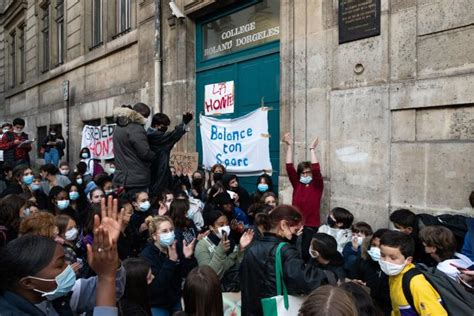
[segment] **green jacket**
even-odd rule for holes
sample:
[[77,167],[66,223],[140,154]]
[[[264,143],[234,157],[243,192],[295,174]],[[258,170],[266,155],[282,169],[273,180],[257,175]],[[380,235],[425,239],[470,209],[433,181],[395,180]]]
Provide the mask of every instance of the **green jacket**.
[[236,264],[240,264],[244,256],[244,252],[240,251],[240,247],[236,245],[233,252],[227,256],[221,244],[217,246],[214,245],[211,240],[206,237],[197,243],[195,251],[195,257],[197,260],[199,266],[208,265],[216,272],[221,280],[225,273],[227,271]]

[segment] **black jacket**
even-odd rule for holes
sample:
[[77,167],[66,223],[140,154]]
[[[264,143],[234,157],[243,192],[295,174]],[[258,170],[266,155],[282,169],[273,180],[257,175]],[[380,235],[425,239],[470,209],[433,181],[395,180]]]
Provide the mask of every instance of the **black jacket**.
[[334,274],[337,280],[343,282],[345,281],[346,273],[344,269],[344,259],[338,251],[334,258],[333,257],[327,265],[323,265],[319,263],[316,259],[311,259],[310,262],[312,264],[323,270],[330,271]]
[[156,156],[150,149],[144,127],[145,122],[145,118],[138,113],[128,108],[118,108],[113,112],[116,118],[117,124],[113,137],[114,152],[116,169],[113,180],[116,185],[128,188],[148,187],[150,183],[150,170],[151,162]]
[[384,313],[384,315],[390,315],[391,311],[391,303],[389,289],[389,285],[388,276],[381,271],[379,263],[369,258],[367,259],[359,258],[356,264],[357,268],[357,272],[354,278],[362,281],[366,283],[366,286],[370,288],[370,292],[373,299],[375,303]]
[[173,147],[181,138],[186,132],[186,124],[180,123],[172,132],[164,132],[150,128],[147,132],[148,140],[151,149],[155,154],[155,158],[152,163],[151,170],[151,175],[150,194],[155,195],[161,192],[165,189],[172,189],[172,178],[169,165],[170,153]]
[[195,258],[187,259],[181,259],[177,262],[170,260],[165,253],[161,252],[159,248],[152,243],[148,243],[140,254],[140,256],[147,260],[151,267],[152,272],[155,277],[150,286],[150,304],[152,308],[155,307],[169,309],[177,305],[181,299],[182,293],[181,287],[182,281],[193,268],[197,266],[197,262]]
[[[53,136],[49,134],[43,141],[41,145],[44,148],[45,152],[49,152],[50,150],[54,148],[58,150],[59,154],[60,157],[64,156],[64,150],[66,146],[66,143],[64,139],[61,135],[57,135]],[[52,142],[56,142],[56,145],[48,145],[47,143],[51,141]],[[62,141],[58,141],[58,139],[60,140]]]
[[[253,242],[247,251],[241,264],[242,313],[247,316],[254,315],[263,315],[261,304],[261,299],[276,296],[275,265],[275,257],[276,249],[280,242],[289,242],[273,234],[265,233],[263,237]],[[309,294],[314,289],[328,282],[325,272],[313,265],[305,264],[300,253],[295,246],[288,244],[283,247],[281,251],[283,270],[283,278],[289,295]]]

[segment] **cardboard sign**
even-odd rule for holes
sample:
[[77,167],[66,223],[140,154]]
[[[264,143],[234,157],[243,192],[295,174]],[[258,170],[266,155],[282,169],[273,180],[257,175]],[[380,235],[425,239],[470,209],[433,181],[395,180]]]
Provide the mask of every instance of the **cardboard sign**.
[[114,159],[113,144],[113,135],[116,125],[117,124],[106,124],[108,125],[96,126],[85,125],[83,129],[82,134],[81,148],[87,147],[90,150],[92,158],[101,159]]
[[235,119],[220,119],[202,116],[200,118],[200,125],[203,155],[203,164],[208,171],[214,164],[223,164],[229,172],[244,176],[260,175],[266,170],[272,170],[269,151],[268,116],[268,111],[262,108],[243,116]]
[[192,173],[198,169],[198,153],[194,152],[190,153],[180,152],[172,152],[170,158],[170,167],[174,167],[176,170],[180,170],[183,174],[191,175]]
[[205,115],[209,115],[224,114],[234,113],[234,80],[226,82],[211,84],[205,86],[205,102],[204,107],[205,111]]

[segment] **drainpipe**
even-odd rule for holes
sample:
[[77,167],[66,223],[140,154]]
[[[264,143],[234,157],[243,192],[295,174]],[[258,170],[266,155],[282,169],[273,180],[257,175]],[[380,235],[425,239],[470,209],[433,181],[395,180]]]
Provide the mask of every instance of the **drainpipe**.
[[162,46],[161,42],[162,38],[162,30],[161,17],[162,15],[161,0],[155,0],[155,38],[154,36],[155,44],[154,50],[155,54],[154,68],[155,72],[154,74],[155,84],[155,92],[154,94],[155,98],[154,102],[155,106],[159,105],[159,112],[163,112],[162,95]]

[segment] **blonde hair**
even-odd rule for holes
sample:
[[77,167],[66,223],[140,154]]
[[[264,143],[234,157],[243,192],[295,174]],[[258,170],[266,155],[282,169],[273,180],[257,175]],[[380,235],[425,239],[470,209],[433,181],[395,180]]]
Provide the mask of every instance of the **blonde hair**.
[[173,227],[174,227],[174,225],[172,219],[168,216],[165,215],[161,216],[149,216],[145,219],[145,223],[148,228],[149,234],[151,238],[158,230],[160,226],[163,222],[170,222]]

